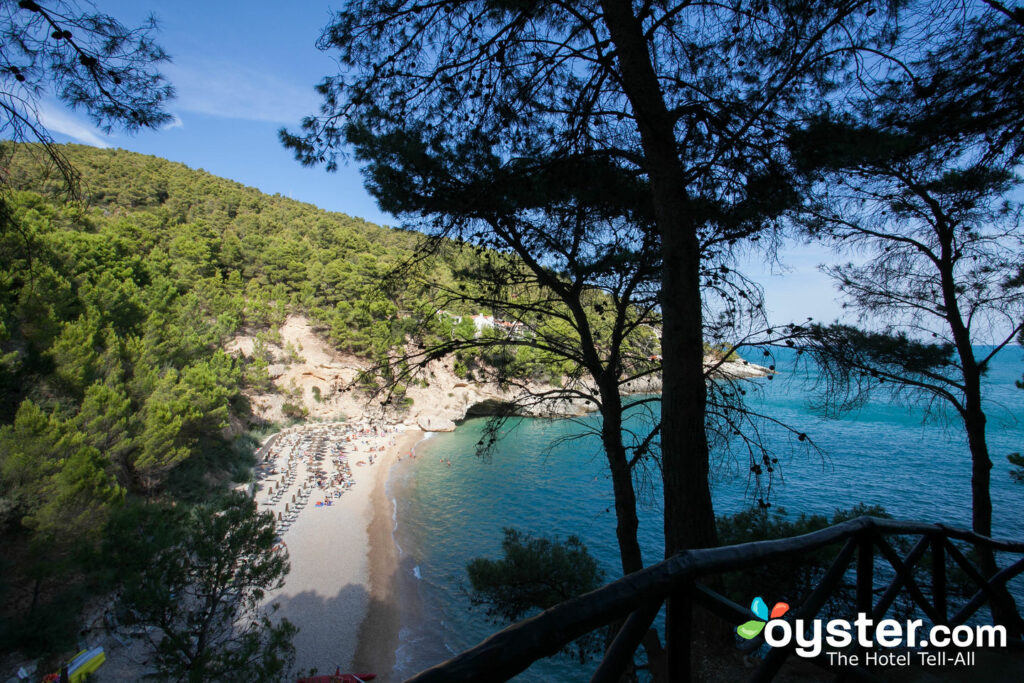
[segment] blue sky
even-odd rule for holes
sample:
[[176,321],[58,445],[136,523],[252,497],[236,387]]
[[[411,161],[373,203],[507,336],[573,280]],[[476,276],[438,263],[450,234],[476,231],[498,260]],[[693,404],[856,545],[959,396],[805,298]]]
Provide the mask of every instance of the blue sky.
[[129,26],[140,25],[152,11],[160,22],[158,41],[173,59],[161,69],[177,89],[177,98],[168,109],[178,117],[177,123],[158,132],[147,131],[131,136],[118,132],[106,137],[93,129],[85,117],[69,113],[50,103],[44,111],[44,121],[58,139],[122,148],[166,158],[256,187],[383,224],[393,224],[395,220],[379,211],[374,200],[364,191],[357,168],[347,167],[334,174],[301,167],[277,141],[277,130],[283,126],[295,127],[304,115],[316,112],[319,100],[312,86],[335,68],[333,60],[313,47],[329,15],[327,3],[247,3],[179,1],[168,3],[99,0],[97,7]]
[[[395,218],[380,211],[374,199],[364,190],[358,168],[351,164],[330,175],[321,168],[302,168],[278,142],[277,132],[283,125],[295,129],[303,116],[316,111],[320,100],[312,88],[322,77],[335,71],[333,58],[315,49],[315,41],[330,17],[329,4],[315,1],[290,3],[258,1],[243,3],[187,0],[170,3],[121,0],[98,0],[97,7],[129,26],[139,25],[152,12],[161,25],[158,41],[173,59],[163,70],[177,89],[178,96],[168,109],[178,117],[175,124],[160,131],[145,131],[132,136],[116,133],[106,136],[93,129],[85,117],[67,112],[51,102],[43,108],[43,119],[57,140],[116,147],[167,158],[248,185],[385,225],[397,225]],[[827,322],[841,314],[830,281],[816,270],[831,255],[819,246],[787,245],[784,255],[785,272],[774,272],[756,255],[744,262],[743,269],[765,287],[774,324],[810,317]]]

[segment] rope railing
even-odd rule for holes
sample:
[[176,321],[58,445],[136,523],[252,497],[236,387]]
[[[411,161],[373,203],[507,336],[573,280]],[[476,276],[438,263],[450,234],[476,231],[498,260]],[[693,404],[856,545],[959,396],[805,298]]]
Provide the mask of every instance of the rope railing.
[[[699,579],[801,556],[832,545],[844,544],[806,599],[787,618],[813,619],[833,594],[852,564],[856,572],[856,609],[880,620],[903,591],[933,623],[962,624],[986,603],[1009,600],[1014,614],[1017,610],[1004,585],[1024,570],[1024,557],[986,578],[951,541],[956,540],[993,551],[1024,555],[1024,542],[992,539],[964,529],[939,524],[861,517],[823,529],[789,538],[686,551],[498,631],[474,647],[407,680],[411,683],[507,680],[528,668],[535,660],[554,655],[577,638],[609,624],[621,624],[592,680],[618,681],[632,661],[634,654],[667,598],[700,606],[734,625],[750,619],[749,611],[699,583]],[[977,591],[951,619],[947,618],[947,580],[945,567],[947,555],[977,587]],[[770,681],[784,663],[793,648],[771,648],[751,680]],[[929,548],[934,559],[929,601],[913,570]],[[875,563],[881,557],[895,573],[876,603],[874,597]],[[903,558],[885,538],[889,536],[921,536],[917,543]],[[843,670],[852,680],[875,680],[867,670],[854,667]],[[671,647],[667,654],[688,661],[689,652],[673,652]],[[675,671],[688,671],[688,666],[675,666]],[[815,661],[828,669],[828,662]]]

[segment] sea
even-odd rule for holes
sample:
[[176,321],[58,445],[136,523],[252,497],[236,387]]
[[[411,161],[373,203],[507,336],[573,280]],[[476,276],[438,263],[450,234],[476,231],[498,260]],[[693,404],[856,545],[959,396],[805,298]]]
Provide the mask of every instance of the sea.
[[[470,601],[466,564],[476,557],[500,558],[503,529],[509,526],[536,535],[580,538],[599,562],[608,581],[621,576],[612,505],[612,487],[598,437],[591,433],[598,419],[594,416],[581,420],[517,419],[507,425],[489,458],[475,454],[486,418],[469,419],[449,433],[433,434],[415,446],[416,458],[403,458],[391,471],[387,488],[394,507],[394,538],[399,550],[402,623],[394,677],[403,679],[473,646],[501,627]],[[817,403],[817,370],[786,349],[773,357],[778,375],[742,382],[751,409],[770,418],[758,424],[762,439],[777,457],[770,489],[751,475],[749,459],[735,441],[713,453],[712,492],[716,515],[733,514],[765,500],[791,518],[803,513],[829,515],[860,503],[882,506],[892,517],[971,527],[970,457],[962,427],[942,406],[908,405],[881,391],[856,410],[836,418],[824,414]],[[1024,348],[1006,347],[993,361],[985,379],[989,448],[994,464],[991,477],[994,537],[1024,540],[1024,483],[1013,482],[1005,455],[1024,450],[1024,392],[1014,385],[1024,372]],[[651,467],[640,475],[640,541],[646,565],[660,560],[664,550],[658,471]],[[588,680],[595,664],[582,665],[566,655],[537,661],[519,680],[544,681]],[[639,432],[650,418],[638,410],[625,425]]]

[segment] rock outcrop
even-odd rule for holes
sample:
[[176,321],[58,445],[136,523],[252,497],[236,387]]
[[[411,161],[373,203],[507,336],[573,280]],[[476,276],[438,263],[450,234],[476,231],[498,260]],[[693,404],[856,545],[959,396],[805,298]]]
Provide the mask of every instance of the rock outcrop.
[[431,432],[447,432],[454,431],[456,425],[453,421],[445,417],[434,414],[422,413],[416,419],[416,424],[422,431]]
[[[292,314],[280,328],[280,344],[265,343],[269,359],[268,373],[277,390],[271,393],[255,393],[248,396],[255,414],[264,420],[279,421],[284,419],[283,409],[287,403],[292,414],[297,406],[312,418],[321,420],[373,418],[404,422],[427,431],[450,431],[467,416],[512,414],[554,418],[579,416],[596,410],[596,402],[581,397],[538,400],[523,397],[523,389],[503,387],[491,382],[481,382],[456,375],[451,358],[431,361],[417,380],[409,383],[402,400],[391,400],[385,395],[372,396],[355,386],[355,380],[369,365],[361,359],[335,351],[319,336],[305,317]],[[730,379],[757,377],[772,374],[771,370],[742,360],[722,363],[715,374]],[[656,394],[662,391],[661,376],[653,375],[625,383],[623,391],[630,394]],[[227,351],[251,358],[256,346],[254,336],[239,336],[228,345]],[[538,384],[525,387],[534,396],[556,388]],[[584,386],[584,392],[596,396],[596,389]]]

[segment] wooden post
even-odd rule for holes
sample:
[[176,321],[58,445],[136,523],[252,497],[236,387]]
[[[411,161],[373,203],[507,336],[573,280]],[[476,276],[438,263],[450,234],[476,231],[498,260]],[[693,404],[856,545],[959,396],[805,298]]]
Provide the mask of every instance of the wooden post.
[[[881,620],[898,595],[904,583],[903,579],[898,572],[883,594],[875,604],[871,618],[876,622]],[[924,554],[930,544],[928,536],[922,536],[908,554],[903,558],[903,562],[909,570],[912,570]]]
[[592,677],[590,683],[615,683],[620,680],[633,658],[634,654],[648,631],[661,606],[661,601],[657,600],[642,606],[634,612],[630,616],[622,626],[605,654],[599,667]]
[[692,615],[693,603],[691,592],[692,581],[686,587],[672,593],[669,599],[666,623],[666,632],[668,675],[670,681],[684,683],[692,680],[691,643],[693,634],[692,623]]
[[859,535],[857,549],[856,594],[856,607],[858,612],[871,616],[873,605],[873,574],[874,562],[872,532],[864,531]]
[[[950,620],[949,624],[955,626],[966,622],[985,602],[989,594],[986,587],[978,590],[975,594]],[[1012,565],[1001,570],[993,578],[991,583],[998,586],[1005,587],[1005,583],[1024,571],[1024,557]]]
[[946,573],[945,544],[941,536],[933,537],[931,544],[932,556],[932,592],[933,602],[937,615],[942,619],[942,623],[948,623],[947,588]]
[[[932,622],[936,624],[943,621],[935,611],[933,603],[929,601],[920,588],[917,581],[913,575],[912,569],[903,562],[884,537],[879,536],[875,541],[882,555],[888,560],[910,596],[920,607]],[[874,613],[880,613],[876,605]]]
[[[857,540],[852,536],[844,545],[817,585],[801,606],[792,612],[792,622],[799,618],[809,620],[814,618],[834,591],[845,573],[857,546]],[[788,656],[795,648],[795,642],[787,646],[771,648],[762,663],[754,673],[750,680],[754,683],[766,683],[773,680]]]

